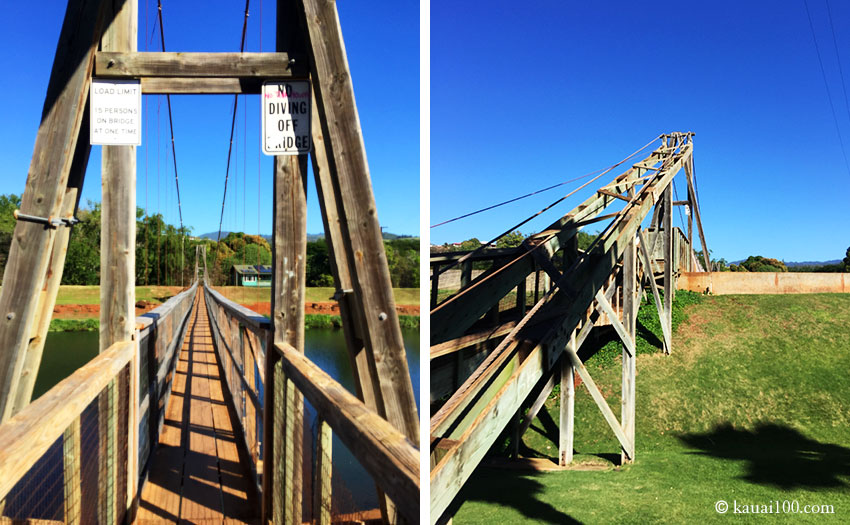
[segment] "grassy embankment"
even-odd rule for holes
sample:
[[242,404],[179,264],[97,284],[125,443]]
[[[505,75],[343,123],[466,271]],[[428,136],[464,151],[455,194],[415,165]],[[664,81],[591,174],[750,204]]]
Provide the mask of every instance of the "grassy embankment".
[[[638,359],[636,463],[619,468],[610,462],[619,458],[619,446],[583,385],[577,388],[575,434],[576,463],[586,469],[541,473],[479,467],[462,492],[464,499],[454,523],[628,523],[745,522],[764,521],[764,516],[733,514],[733,504],[773,505],[774,512],[783,505],[833,505],[834,514],[773,514],[771,518],[786,522],[848,522],[850,509],[850,295],[820,294],[814,295],[707,297],[685,308],[688,317],[675,332],[672,356],[649,352],[658,342],[659,330],[644,330]],[[525,456],[557,457],[557,398],[552,395],[542,416],[534,421],[521,446]],[[615,413],[619,414],[621,369],[616,344],[586,363]],[[714,510],[719,499],[728,502],[729,509],[725,515]]]
[[[100,296],[99,286],[61,286],[56,301],[56,305],[88,305],[99,304]],[[244,304],[249,304],[270,301],[270,288],[255,289],[236,287],[222,287],[218,289],[229,299]],[[92,313],[90,318],[68,319],[52,319],[50,327],[50,331],[97,331],[99,326],[97,314]],[[136,300],[160,304],[181,291],[181,287],[153,286],[149,287],[136,287]],[[320,314],[306,314],[305,319],[306,328],[341,328],[340,316]],[[419,289],[393,288],[397,305],[418,305],[419,297]],[[307,288],[305,294],[306,303],[331,301],[334,293],[334,288]],[[403,328],[419,329],[419,316],[400,315],[400,323]]]

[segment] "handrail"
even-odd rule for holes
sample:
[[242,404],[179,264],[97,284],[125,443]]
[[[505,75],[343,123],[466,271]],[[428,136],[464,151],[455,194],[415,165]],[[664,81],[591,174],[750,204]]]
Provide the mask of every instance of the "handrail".
[[5,497],[15,485],[97,396],[134,357],[136,341],[117,342],[43,395],[0,426],[0,500]]
[[319,417],[327,422],[389,497],[409,522],[414,523],[419,520],[419,450],[407,437],[378,415],[302,354],[286,343],[277,343],[275,347],[281,357],[281,363],[285,377],[292,381],[316,410]]
[[226,309],[235,317],[239,318],[243,323],[251,326],[259,330],[269,330],[271,326],[269,319],[237,303],[228,299],[209,285],[205,285],[206,289],[211,293],[218,303]]

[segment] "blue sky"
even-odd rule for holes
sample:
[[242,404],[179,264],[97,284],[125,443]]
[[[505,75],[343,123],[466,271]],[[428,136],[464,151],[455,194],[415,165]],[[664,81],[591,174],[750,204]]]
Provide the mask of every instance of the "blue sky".
[[[417,3],[370,1],[367,9],[357,2],[339,2],[339,11],[381,224],[390,232],[405,234],[419,233],[419,15]],[[48,79],[65,8],[65,1],[17,2],[6,4],[0,26],[0,69],[0,93],[5,101],[0,130],[0,193],[22,193],[25,184]],[[218,231],[233,97],[229,96],[172,96],[174,127],[184,222],[198,233]],[[258,174],[263,195],[260,202],[259,232],[271,233],[271,156],[259,158],[259,96],[240,99],[238,130],[223,229],[258,232]],[[167,51],[238,51],[244,10],[244,1],[179,2],[162,1]],[[165,97],[144,96],[144,145],[137,150],[137,205],[164,214],[171,224],[178,224],[173,171],[170,154]],[[260,51],[260,24],[262,18],[262,51],[274,50],[274,1],[252,0],[247,39],[247,51]],[[156,0],[139,0],[139,50],[159,51],[159,33],[151,40],[156,14]],[[92,150],[81,203],[100,200],[100,146]],[[311,175],[308,202],[308,232],[319,233],[323,228]],[[157,114],[159,110],[159,134],[157,140]]]
[[[533,7],[497,0],[488,3],[431,1],[431,175],[430,220],[431,224],[613,164],[663,132],[695,131],[695,162],[707,242],[715,257],[735,260],[758,254],[792,261],[840,259],[850,244],[848,209],[850,178],[842,156],[803,1],[757,2],[607,2],[603,8],[592,2],[536,2]],[[563,188],[431,230],[431,243],[458,241],[474,236],[487,240],[566,193]],[[824,0],[808,0],[843,138],[850,155],[850,124]],[[848,83],[850,79],[850,5],[832,0],[831,6],[837,41]],[[522,230],[525,234],[541,229],[589,195],[585,191]],[[684,184],[678,185],[680,198],[684,198]]]

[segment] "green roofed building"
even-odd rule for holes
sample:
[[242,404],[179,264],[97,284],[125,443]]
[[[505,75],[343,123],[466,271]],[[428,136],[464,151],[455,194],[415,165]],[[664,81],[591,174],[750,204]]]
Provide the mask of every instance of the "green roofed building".
[[272,270],[270,265],[233,265],[231,272],[230,284],[234,286],[257,287],[271,287]]

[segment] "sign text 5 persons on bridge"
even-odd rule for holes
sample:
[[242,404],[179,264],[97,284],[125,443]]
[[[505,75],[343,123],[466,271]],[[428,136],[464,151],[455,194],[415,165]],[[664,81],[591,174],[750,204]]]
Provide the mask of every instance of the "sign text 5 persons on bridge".
[[311,101],[310,82],[306,81],[265,81],[262,87],[262,115],[261,122],[263,141],[263,152],[267,155],[296,155],[309,153],[311,146]]

